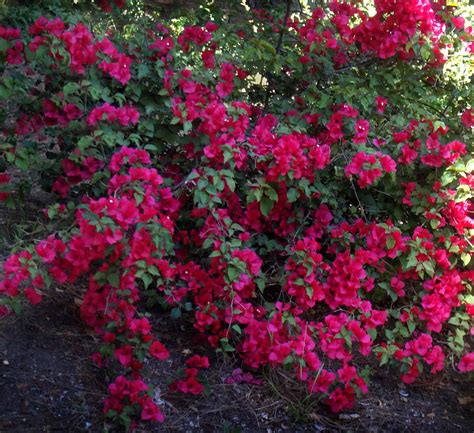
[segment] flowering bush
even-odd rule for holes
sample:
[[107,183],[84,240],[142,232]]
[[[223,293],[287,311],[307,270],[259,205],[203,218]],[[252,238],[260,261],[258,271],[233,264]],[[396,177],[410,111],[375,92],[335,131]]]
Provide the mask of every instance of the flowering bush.
[[[104,14],[94,35],[87,24],[40,17],[27,28],[0,27],[2,119],[2,153],[4,172],[0,174],[0,199],[14,205],[14,185],[8,174],[11,166],[26,170],[60,201],[45,210],[45,218],[58,226],[53,234],[6,259],[0,284],[2,316],[19,310],[24,299],[37,305],[53,285],[70,285],[85,277],[88,283],[80,308],[83,319],[104,342],[93,357],[98,366],[115,362],[123,372],[110,386],[104,412],[128,426],[139,420],[164,420],[141,371],[148,357],[164,360],[170,355],[152,326],[157,305],[171,309],[174,317],[190,311],[194,327],[216,351],[237,353],[247,368],[271,367],[288,369],[335,412],[351,407],[358,395],[368,393],[368,366],[388,364],[400,371],[402,382],[413,383],[422,374],[438,372],[455,359],[463,373],[474,370],[472,347],[469,343],[474,310],[472,261],[474,230],[472,127],[471,88],[465,75],[474,47],[473,29],[457,9],[435,0],[355,2],[337,0],[308,14],[291,10],[251,10],[230,23],[225,11],[201,9],[191,18],[179,18],[167,26],[146,16],[122,15],[129,29],[122,34],[108,30],[109,16]],[[198,394],[204,390],[198,371],[210,367],[207,358],[194,356],[187,361],[182,377],[171,384],[171,391]],[[124,1],[98,2],[105,12],[127,10]]]

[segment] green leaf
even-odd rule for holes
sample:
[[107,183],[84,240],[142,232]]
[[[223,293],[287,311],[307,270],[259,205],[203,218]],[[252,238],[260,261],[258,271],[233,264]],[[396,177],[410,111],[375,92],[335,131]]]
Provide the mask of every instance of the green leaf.
[[435,272],[434,270],[434,266],[432,262],[430,261],[426,261],[424,262],[423,263],[423,267],[428,275],[432,277],[433,277]]
[[94,139],[90,136],[84,136],[80,138],[77,145],[78,145],[79,150],[82,152],[87,151],[85,150],[91,147],[92,147]]
[[15,165],[19,168],[24,171],[28,170],[29,166],[29,164],[28,160],[21,157],[17,157],[15,160]]
[[171,314],[170,315],[172,319],[179,319],[181,316],[181,309],[178,307],[176,307],[171,310]]
[[0,52],[4,52],[9,48],[11,47],[11,43],[6,40],[7,39],[0,38]]
[[421,57],[426,61],[430,59],[432,52],[431,48],[425,43],[422,47],[421,45],[420,51]]
[[431,219],[430,221],[430,225],[434,231],[435,230],[436,230],[440,224],[440,221],[435,219]]
[[262,292],[264,291],[265,287],[265,280],[262,278],[258,278],[254,280],[257,285],[258,289]]
[[144,273],[141,278],[144,284],[145,289],[152,283],[153,279],[148,273]]
[[465,171],[468,173],[470,173],[474,171],[474,158],[468,161],[465,166]]
[[409,338],[410,335],[407,328],[404,326],[399,326],[399,328],[398,328],[402,336],[406,338]]
[[235,183],[234,179],[230,178],[226,178],[226,181],[227,185],[232,192],[236,191],[235,190]]
[[141,79],[149,75],[150,71],[149,67],[145,63],[141,63],[138,67],[137,78],[140,79]]
[[68,82],[63,88],[63,92],[65,96],[67,96],[74,93],[78,90],[80,89],[80,85],[78,83],[72,82]]
[[462,253],[461,256],[460,256],[464,266],[467,267],[471,260],[471,254],[467,253]]
[[270,199],[273,201],[278,201],[278,195],[277,193],[273,188],[269,187],[265,189],[265,195]]
[[260,210],[263,216],[268,217],[272,209],[274,204],[272,200],[265,196],[264,198],[263,196],[260,202]]
[[150,275],[159,276],[161,275],[159,270],[155,267],[157,266],[152,265],[147,267],[147,271]]
[[455,180],[456,180],[456,175],[451,171],[447,171],[449,170],[445,171],[441,177],[441,185],[445,186],[448,185]]
[[107,280],[111,286],[115,288],[119,288],[120,284],[120,278],[118,273],[107,274]]
[[416,253],[411,253],[407,261],[403,263],[405,269],[409,269],[414,267],[416,266],[418,262],[416,257]]
[[453,340],[456,346],[457,346],[461,349],[463,349],[465,344],[464,341],[464,337],[465,333],[462,330],[458,329],[456,331],[456,335]]
[[377,333],[376,329],[372,328],[369,328],[367,331],[367,332],[371,338],[373,342],[374,340],[375,342],[376,336],[377,338]]
[[238,324],[234,324],[232,327],[233,330],[239,334],[242,334],[242,330],[240,326]]
[[290,188],[287,193],[288,202],[291,203],[295,202],[298,199],[299,195],[298,191],[294,188]]
[[191,131],[192,127],[192,122],[188,121],[185,121],[183,125],[183,131],[186,135],[187,134]]
[[231,265],[227,269],[227,273],[230,281],[233,282],[237,280],[240,276],[242,272],[241,270]]
[[143,194],[136,192],[134,193],[134,197],[136,201],[136,205],[138,206],[143,202],[144,196]]
[[392,236],[388,236],[386,240],[386,245],[387,249],[393,249],[395,247],[396,243],[393,237]]
[[453,316],[455,317],[450,318],[448,321],[448,323],[453,325],[458,326],[460,325],[460,321],[459,317]]

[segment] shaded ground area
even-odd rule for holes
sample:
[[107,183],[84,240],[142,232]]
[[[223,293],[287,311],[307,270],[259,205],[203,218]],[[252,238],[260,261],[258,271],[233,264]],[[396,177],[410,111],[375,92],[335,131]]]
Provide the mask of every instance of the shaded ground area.
[[48,303],[41,307],[29,310],[13,320],[9,318],[0,326],[0,408],[0,432],[43,432],[79,430],[89,425],[91,416],[96,417],[100,401],[105,393],[103,372],[95,368],[89,360],[89,355],[93,347],[93,340],[85,334],[82,326],[71,312],[59,305]]
[[[145,369],[150,382],[158,389],[156,397],[162,399],[166,420],[163,425],[147,425],[139,432],[206,432],[247,433],[296,432],[474,432],[474,383],[469,383],[464,376],[438,376],[431,381],[406,390],[400,387],[393,372],[388,371],[375,377],[368,397],[360,401],[355,409],[339,416],[332,416],[322,407],[303,400],[299,387],[288,379],[273,373],[266,373],[264,386],[225,384],[224,380],[238,365],[228,359],[218,358],[212,353],[205,353],[189,328],[177,321],[164,316],[158,326],[162,334],[162,340],[170,349],[172,356],[168,362],[150,362]],[[106,427],[101,411],[101,402],[105,394],[107,381],[113,378],[113,374],[95,367],[88,356],[97,348],[94,338],[80,321],[75,303],[64,294],[59,294],[59,300],[47,302],[24,312],[20,317],[4,320],[0,325],[0,432],[100,432]],[[166,394],[166,384],[190,353],[210,355],[212,367],[206,374],[209,394],[201,397]]]

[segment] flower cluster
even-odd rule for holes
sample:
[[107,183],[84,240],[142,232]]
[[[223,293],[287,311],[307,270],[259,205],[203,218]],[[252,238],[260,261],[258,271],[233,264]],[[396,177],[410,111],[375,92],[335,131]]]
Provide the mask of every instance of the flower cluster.
[[52,190],[58,193],[62,197],[66,197],[71,187],[72,186],[84,181],[90,180],[97,171],[103,167],[103,162],[96,158],[89,156],[79,163],[68,158],[66,158],[61,161],[61,165],[64,172],[64,176],[59,176],[52,185]]
[[123,85],[127,84],[131,77],[130,69],[132,62],[132,58],[120,52],[109,39],[105,38],[96,44],[95,47],[98,51],[107,56],[108,59],[103,61],[98,64],[99,69],[107,73],[118,81]]
[[357,184],[362,188],[365,188],[373,184],[378,179],[382,177],[386,173],[391,173],[396,171],[396,164],[390,156],[378,152],[370,154],[363,152],[358,152],[352,159],[349,164],[345,168],[345,173],[347,177],[354,175],[358,176]]
[[105,103],[94,108],[89,114],[87,118],[87,124],[92,127],[97,126],[99,122],[105,119],[109,123],[118,122],[121,126],[136,125],[138,122],[140,117],[139,113],[135,108],[131,106],[115,107],[109,103]]
[[144,421],[163,421],[164,417],[149,394],[149,388],[142,380],[129,380],[123,376],[119,376],[108,388],[109,396],[105,399],[104,412],[112,416],[123,412],[126,407],[133,408],[134,405],[138,405],[140,412],[140,419]]
[[8,198],[9,194],[9,192],[3,190],[4,186],[8,184],[10,180],[10,177],[8,173],[4,172],[2,173],[0,173],[0,186],[2,186],[2,191],[0,191],[0,201],[4,201]]
[[132,59],[119,51],[109,39],[105,38],[100,41],[95,41],[91,32],[84,24],[80,23],[67,30],[63,21],[58,18],[52,20],[48,20],[44,17],[40,17],[29,29],[29,35],[35,36],[28,46],[29,50],[34,53],[42,46],[48,47],[50,56],[59,61],[65,60],[64,56],[61,51],[55,48],[56,41],[62,42],[70,60],[70,70],[79,74],[84,74],[87,67],[97,64],[99,58],[99,54],[105,55],[106,59],[98,63],[98,68],[107,73],[124,85],[131,79],[130,68],[132,63]]

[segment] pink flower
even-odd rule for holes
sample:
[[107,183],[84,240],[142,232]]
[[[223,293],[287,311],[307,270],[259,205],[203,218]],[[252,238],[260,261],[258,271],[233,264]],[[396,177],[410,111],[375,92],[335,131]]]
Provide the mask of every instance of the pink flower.
[[133,347],[130,345],[126,345],[122,347],[115,350],[115,356],[120,363],[121,364],[125,366],[129,366],[131,364],[133,357]]
[[387,99],[380,96],[377,96],[375,99],[376,106],[377,110],[378,113],[383,114],[387,105],[388,101]]
[[214,51],[212,50],[205,50],[201,53],[201,57],[205,68],[208,69],[214,69],[215,67],[215,60]]
[[194,355],[186,361],[186,365],[190,367],[199,368],[209,368],[210,364],[208,358],[205,356]]
[[35,305],[41,302],[42,298],[42,295],[38,292],[33,289],[34,288],[29,287],[24,289],[24,293],[29,302],[33,305]]
[[4,172],[3,172],[1,173],[0,174],[0,184],[5,184],[9,182],[10,181],[10,177],[8,173]]
[[95,107],[89,114],[87,121],[88,126],[96,126],[100,122],[105,120],[109,123],[118,122],[122,126],[134,125],[138,123],[140,114],[136,108],[128,105],[121,107],[115,107],[108,103],[105,103],[100,106]]
[[132,58],[118,51],[111,41],[106,38],[96,44],[96,49],[109,57],[109,61],[103,60],[97,67],[119,81],[122,85],[126,85],[131,78],[131,74],[130,69],[133,61]]
[[162,422],[164,421],[164,417],[160,410],[156,405],[151,399],[147,399],[145,403],[142,408],[141,417],[142,420],[147,421],[155,421]]
[[150,354],[157,359],[163,361],[169,358],[169,353],[168,351],[162,343],[157,340],[155,340],[151,345],[149,351],[150,349]]
[[178,43],[182,48],[184,52],[188,52],[190,48],[190,42],[192,42],[198,46],[203,46],[212,39],[212,35],[211,31],[215,30],[212,25],[210,30],[208,29],[209,25],[204,29],[198,26],[190,26],[185,28],[178,38]]
[[326,401],[328,404],[332,412],[339,412],[345,409],[351,408],[353,406],[355,398],[355,392],[353,388],[348,384],[344,389],[337,388],[331,393],[329,397]]
[[353,140],[354,144],[362,144],[366,143],[368,134],[369,133],[370,125],[368,121],[363,119],[359,120],[357,120],[355,124],[355,136]]
[[458,365],[458,369],[462,372],[467,372],[474,371],[474,352],[470,352],[462,357]]
[[458,17],[451,17],[451,20],[454,25],[456,29],[460,30],[464,29],[465,21],[464,17],[460,16]]
[[134,334],[138,334],[147,335],[150,333],[151,329],[151,324],[150,324],[148,319],[144,317],[140,319],[133,319],[130,324],[130,329]]
[[206,23],[205,28],[207,31],[211,32],[215,32],[219,28],[217,24],[211,21],[210,21]]
[[463,125],[467,128],[472,128],[474,125],[474,112],[472,108],[468,108],[462,113],[461,117],[461,121]]
[[204,390],[204,386],[197,380],[198,370],[194,368],[189,368],[185,369],[185,375],[186,375],[185,379],[173,382],[170,386],[170,390],[173,392],[177,392],[188,393],[192,394],[197,395],[201,394]]
[[421,334],[421,336],[417,338],[414,342],[413,346],[414,352],[415,353],[421,356],[425,355],[431,347],[432,345],[432,339],[431,335],[427,334]]
[[225,383],[229,383],[229,384],[233,383],[237,384],[242,383],[246,383],[254,385],[262,385],[264,380],[256,378],[249,372],[244,372],[240,369],[235,369],[230,376],[227,377],[224,381]]

